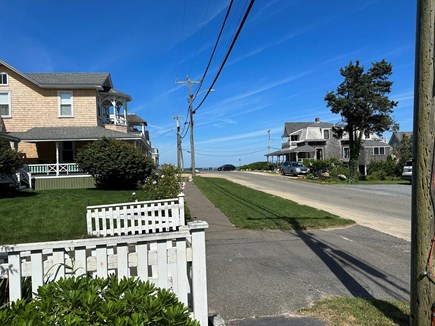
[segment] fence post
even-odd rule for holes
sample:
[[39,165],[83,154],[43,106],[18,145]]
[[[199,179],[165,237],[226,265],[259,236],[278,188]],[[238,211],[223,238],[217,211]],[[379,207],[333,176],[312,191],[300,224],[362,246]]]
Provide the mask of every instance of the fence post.
[[192,239],[192,275],[193,273],[192,284],[193,308],[195,319],[203,326],[208,326],[208,313],[207,290],[206,262],[205,239],[205,229],[208,228],[208,223],[204,221],[196,221],[187,223],[190,230]]
[[185,225],[185,194],[181,192],[178,196],[179,200],[179,216],[180,222],[179,220],[179,225]]

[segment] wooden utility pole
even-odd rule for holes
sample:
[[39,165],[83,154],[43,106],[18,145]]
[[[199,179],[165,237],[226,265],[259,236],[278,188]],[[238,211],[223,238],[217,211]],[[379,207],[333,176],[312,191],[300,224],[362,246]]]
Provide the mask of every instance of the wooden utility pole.
[[176,128],[177,140],[177,166],[179,173],[184,171],[184,164],[182,150],[182,142],[180,132],[180,127],[179,116],[177,115],[173,117],[176,121],[176,125],[177,129]]
[[434,178],[433,173],[434,141],[434,35],[434,18],[435,0],[418,0],[417,9],[417,31],[415,77],[414,114],[413,143],[412,217],[411,236],[411,308],[410,325],[432,325],[435,319],[432,315],[435,305],[435,278],[431,275],[435,273],[435,268],[429,262],[429,257],[434,255],[431,249],[434,236]]
[[185,82],[176,81],[177,84],[186,84],[188,87],[188,94],[189,116],[190,137],[191,157],[191,171],[192,177],[196,176],[195,156],[194,143],[194,134],[193,130],[194,126],[193,114],[194,114],[192,106],[194,98],[196,97],[192,94],[192,85],[195,84],[200,84],[200,81],[192,81],[188,75]]

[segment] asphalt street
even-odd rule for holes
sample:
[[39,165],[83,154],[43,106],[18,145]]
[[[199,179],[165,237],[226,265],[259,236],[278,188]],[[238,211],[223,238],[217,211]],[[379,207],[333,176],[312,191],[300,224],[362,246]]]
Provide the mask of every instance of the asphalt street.
[[186,203],[195,219],[206,220],[211,226],[206,232],[207,268],[209,314],[220,314],[229,326],[260,325],[322,325],[322,321],[295,317],[299,309],[310,306],[314,302],[323,298],[335,295],[383,299],[388,300],[409,300],[410,264],[410,242],[359,225],[338,229],[293,232],[240,230],[232,226],[221,212],[214,207],[190,181],[186,186]]

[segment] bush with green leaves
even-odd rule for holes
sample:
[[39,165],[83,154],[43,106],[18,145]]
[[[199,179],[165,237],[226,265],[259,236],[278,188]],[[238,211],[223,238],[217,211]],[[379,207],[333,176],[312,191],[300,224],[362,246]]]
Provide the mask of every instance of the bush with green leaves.
[[374,161],[369,164],[368,169],[368,174],[366,177],[367,180],[386,180],[387,178],[396,177],[401,175],[401,170],[399,165],[397,161],[388,156],[386,160],[378,161]]
[[303,162],[306,167],[310,168],[310,172],[314,174],[319,172],[319,173],[327,171],[330,172],[336,168],[340,166],[342,167],[343,166],[339,159],[335,158],[329,158],[324,160],[306,159],[305,158]]
[[10,174],[15,172],[22,167],[23,163],[23,158],[22,154],[12,149],[8,141],[0,139],[0,174]]
[[266,162],[254,162],[240,167],[241,170],[251,170],[266,171],[270,171],[274,169],[275,168],[275,164],[274,163]]
[[76,161],[80,169],[92,175],[96,181],[97,187],[101,188],[118,189],[134,189],[150,175],[154,167],[152,159],[143,154],[139,149],[124,141],[106,138],[102,138],[84,147],[78,154]]
[[20,300],[0,308],[0,325],[30,325],[34,326],[45,325],[172,325],[199,326],[198,322],[190,318],[188,308],[183,305],[171,291],[157,288],[152,283],[140,281],[136,278],[125,278],[118,280],[117,276],[113,275],[108,278],[74,277],[48,283],[40,287],[35,298],[27,300]]
[[178,172],[177,168],[170,164],[166,164],[155,170],[149,175],[145,181],[143,188],[145,195],[146,200],[156,200],[172,198],[176,198],[181,191],[181,179]]

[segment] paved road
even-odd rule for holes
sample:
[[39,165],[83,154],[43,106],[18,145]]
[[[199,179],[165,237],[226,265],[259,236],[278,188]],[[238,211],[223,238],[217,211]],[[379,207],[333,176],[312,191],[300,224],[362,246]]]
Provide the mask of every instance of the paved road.
[[292,317],[298,309],[309,306],[313,302],[332,295],[338,295],[395,300],[409,300],[409,264],[410,242],[357,225],[340,229],[286,232],[276,231],[259,231],[238,229],[232,226],[223,214],[207,200],[191,182],[186,184],[186,202],[193,217],[207,221],[211,226],[206,232],[208,297],[209,301],[209,313],[221,315],[229,326],[323,325],[314,321]]
[[233,181],[262,191],[280,196],[303,204],[322,209],[345,218],[349,218],[355,221],[360,225],[368,227],[378,231],[410,241],[411,237],[411,186],[407,184],[393,185],[345,185],[317,184],[298,181],[292,178],[279,175],[271,175],[259,173],[239,172],[206,173],[210,176],[227,178]]

